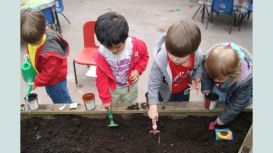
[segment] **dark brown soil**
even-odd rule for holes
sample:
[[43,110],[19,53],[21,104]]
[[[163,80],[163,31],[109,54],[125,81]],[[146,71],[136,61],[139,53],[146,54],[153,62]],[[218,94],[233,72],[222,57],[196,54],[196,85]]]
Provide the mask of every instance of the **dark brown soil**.
[[191,116],[181,119],[175,119],[171,117],[165,117],[161,116],[158,124],[158,128],[160,131],[160,144],[157,143],[159,134],[156,135],[150,134],[151,126],[151,122],[147,117],[140,115],[133,115],[128,118],[123,118],[114,114],[114,120],[119,125],[117,128],[111,129],[107,127],[108,121],[107,119],[92,119],[83,117],[68,115],[60,115],[53,118],[32,118],[21,120],[21,152],[26,153],[237,153],[252,123],[252,113],[243,113],[234,121],[230,125],[226,126],[232,130],[234,138],[234,141],[216,141],[214,131],[208,131],[208,123],[216,118],[214,117],[197,117]]

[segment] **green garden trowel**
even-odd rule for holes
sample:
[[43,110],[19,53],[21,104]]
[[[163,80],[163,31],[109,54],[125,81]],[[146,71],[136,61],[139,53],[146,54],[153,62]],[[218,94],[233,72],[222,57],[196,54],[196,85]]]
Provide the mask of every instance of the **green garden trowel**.
[[109,109],[108,107],[108,112],[107,117],[109,118],[110,122],[107,126],[110,127],[116,127],[119,125],[115,123],[113,119],[112,108],[111,104]]

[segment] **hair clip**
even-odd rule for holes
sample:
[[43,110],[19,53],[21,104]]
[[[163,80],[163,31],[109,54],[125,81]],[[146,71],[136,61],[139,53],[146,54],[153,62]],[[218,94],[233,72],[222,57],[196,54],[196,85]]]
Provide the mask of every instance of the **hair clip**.
[[228,48],[233,48],[231,49],[235,50],[235,52],[239,55],[240,59],[244,59],[245,54],[241,51],[240,47],[234,43],[230,42],[226,43],[225,42],[225,46]]
[[231,44],[230,42],[227,46],[228,48],[232,48]]

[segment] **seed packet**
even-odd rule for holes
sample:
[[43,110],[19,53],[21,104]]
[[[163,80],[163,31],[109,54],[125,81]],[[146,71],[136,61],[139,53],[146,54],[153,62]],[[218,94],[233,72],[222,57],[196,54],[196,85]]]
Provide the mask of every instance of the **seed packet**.
[[218,129],[216,127],[215,132],[216,136],[216,140],[233,140],[233,135],[232,131],[228,128]]

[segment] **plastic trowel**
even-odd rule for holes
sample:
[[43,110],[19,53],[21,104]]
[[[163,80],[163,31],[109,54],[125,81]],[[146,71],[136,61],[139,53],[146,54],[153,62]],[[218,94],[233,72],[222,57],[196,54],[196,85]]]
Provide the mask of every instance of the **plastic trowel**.
[[154,138],[158,138],[155,140],[157,140],[157,144],[160,144],[160,132],[161,131],[157,130],[157,122],[156,124],[157,120],[153,119],[152,122],[152,130],[150,130],[150,133],[154,135],[155,136],[157,136]]
[[108,117],[110,121],[110,123],[106,126],[111,127],[116,127],[119,125],[115,123],[113,119],[112,108],[111,104],[110,107],[108,110],[107,118]]
[[156,134],[160,132],[161,131],[157,130],[157,122],[156,124],[157,121],[153,119],[152,122],[152,130],[150,130],[150,133]]

